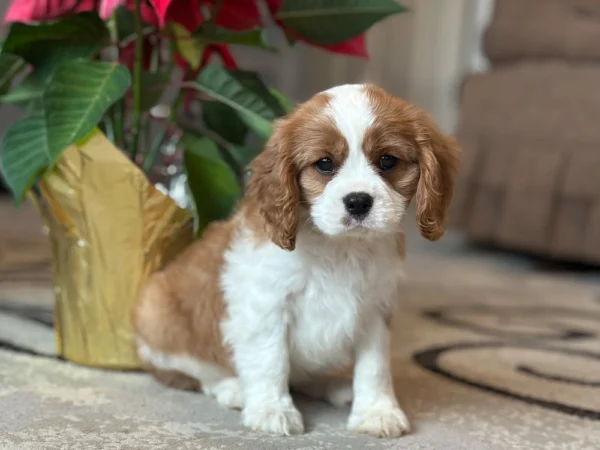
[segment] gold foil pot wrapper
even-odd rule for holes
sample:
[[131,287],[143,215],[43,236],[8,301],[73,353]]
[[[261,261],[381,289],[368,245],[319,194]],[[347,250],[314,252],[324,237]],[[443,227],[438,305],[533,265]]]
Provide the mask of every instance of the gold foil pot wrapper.
[[82,365],[112,369],[139,369],[141,365],[137,357],[129,313],[142,285],[152,273],[161,267],[193,240],[193,220],[189,211],[180,207],[170,198],[155,188],[140,169],[134,164],[99,131],[82,143],[71,147],[63,154],[50,174],[44,177],[34,201],[48,229],[53,259],[53,275],[55,294],[55,327],[59,354],[66,359]]

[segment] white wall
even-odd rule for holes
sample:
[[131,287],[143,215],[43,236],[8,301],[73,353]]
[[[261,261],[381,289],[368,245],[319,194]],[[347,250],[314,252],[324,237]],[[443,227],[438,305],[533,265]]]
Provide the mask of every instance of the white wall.
[[407,67],[395,69],[408,71],[408,81],[405,96],[434,115],[445,130],[450,132],[454,130],[458,114],[458,94],[461,83],[467,73],[485,70],[487,62],[481,50],[481,36],[493,10],[493,0],[412,0],[413,5],[412,28],[410,39],[405,43],[409,48],[409,57]]

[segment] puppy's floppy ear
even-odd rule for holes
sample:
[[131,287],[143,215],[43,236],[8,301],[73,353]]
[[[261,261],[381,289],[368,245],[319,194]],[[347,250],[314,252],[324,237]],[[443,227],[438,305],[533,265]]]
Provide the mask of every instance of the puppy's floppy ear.
[[287,122],[284,118],[274,124],[274,130],[263,151],[254,160],[249,167],[250,173],[247,188],[247,193],[252,205],[264,222],[265,230],[272,242],[285,250],[291,251],[295,249],[295,245],[298,222],[298,211],[300,199],[300,192],[297,169],[294,157],[292,137],[286,130]]
[[453,194],[461,151],[454,138],[444,135],[431,118],[424,114],[419,120],[419,130],[416,134],[419,148],[419,159],[420,175],[416,195],[417,222],[422,236],[431,241],[436,241],[444,235],[446,218]]

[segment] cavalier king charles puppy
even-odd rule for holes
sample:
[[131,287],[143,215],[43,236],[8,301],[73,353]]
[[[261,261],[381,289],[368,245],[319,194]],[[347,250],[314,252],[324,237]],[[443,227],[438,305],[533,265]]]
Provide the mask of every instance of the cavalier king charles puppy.
[[[224,406],[241,409],[244,424],[253,430],[280,435],[303,433],[303,420],[290,395],[290,389],[341,406],[352,404],[347,429],[378,437],[398,437],[409,430],[409,422],[396,399],[390,367],[390,321],[402,291],[403,236],[402,223],[408,205],[415,197],[417,221],[422,235],[433,242],[443,236],[447,210],[451,200],[460,151],[454,139],[444,134],[425,112],[373,85],[340,85],[317,95],[274,124],[274,131],[263,152],[252,162],[246,192],[230,219],[210,225],[203,235],[164,269],[150,277],[132,313],[139,357],[161,383],[185,389],[200,389]],[[353,367],[353,378],[329,379],[322,375]]]

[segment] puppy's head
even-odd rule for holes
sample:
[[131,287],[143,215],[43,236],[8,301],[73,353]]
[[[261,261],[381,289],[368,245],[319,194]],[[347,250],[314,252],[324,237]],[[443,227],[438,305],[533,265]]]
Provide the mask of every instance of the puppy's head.
[[247,195],[255,212],[262,218],[271,240],[285,250],[293,250],[300,216],[304,209],[309,221],[323,234],[333,236],[364,236],[399,232],[405,211],[412,198],[416,196],[417,218],[421,233],[428,240],[438,240],[444,233],[447,210],[452,197],[460,150],[452,138],[443,134],[428,115],[414,106],[371,85],[343,85],[318,94],[275,124],[274,132],[265,149],[252,163]]

